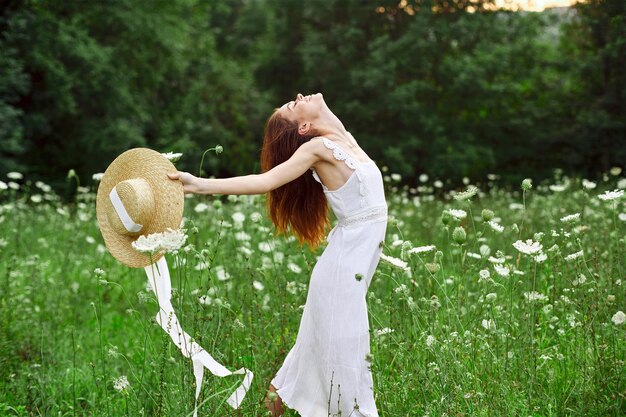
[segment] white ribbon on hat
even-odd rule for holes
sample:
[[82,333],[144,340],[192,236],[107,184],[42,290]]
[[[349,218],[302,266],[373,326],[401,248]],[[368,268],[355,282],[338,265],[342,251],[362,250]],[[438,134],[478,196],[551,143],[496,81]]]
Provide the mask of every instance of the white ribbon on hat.
[[145,267],[146,272],[151,288],[156,295],[160,309],[156,317],[156,321],[170,336],[175,344],[180,348],[183,355],[192,359],[196,384],[194,417],[197,417],[197,401],[200,393],[205,366],[214,375],[221,377],[237,374],[245,374],[244,380],[235,391],[227,400],[228,404],[233,408],[237,409],[245,397],[253,378],[253,373],[245,368],[241,368],[236,371],[232,372],[219,363],[199,345],[181,328],[171,303],[171,283],[169,271],[165,257],[161,257],[157,262]]
[[[167,263],[164,255],[155,263],[149,265],[144,268],[147,275],[150,287],[156,295],[160,310],[156,316],[157,323],[169,334],[173,341],[179,348],[184,356],[192,359],[194,375],[196,380],[195,403],[193,416],[197,417],[197,403],[203,381],[204,370],[205,366],[213,375],[221,377],[229,376],[235,374],[245,374],[244,379],[237,389],[227,400],[228,404],[235,409],[239,408],[251,384],[253,377],[253,373],[244,367],[232,372],[219,363],[184,331],[179,323],[171,302],[171,280]],[[128,231],[135,232],[140,230],[142,226],[135,223],[129,216],[114,187],[109,195],[115,209],[123,224]]]
[[137,232],[141,230],[143,226],[141,224],[137,224],[132,220],[124,206],[116,190],[116,187],[113,187],[109,195],[111,201],[115,211],[122,222],[125,228],[130,232]]

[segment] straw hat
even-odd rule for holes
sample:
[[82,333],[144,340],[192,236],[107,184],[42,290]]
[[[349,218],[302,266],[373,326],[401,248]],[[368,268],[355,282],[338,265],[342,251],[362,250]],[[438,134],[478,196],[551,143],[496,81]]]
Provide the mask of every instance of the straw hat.
[[136,251],[130,244],[140,236],[163,232],[168,228],[178,229],[181,223],[184,205],[184,194],[182,182],[168,179],[166,174],[177,172],[176,168],[168,159],[158,152],[145,148],[135,148],[120,154],[107,168],[101,180],[97,193],[96,207],[98,224],[109,252],[119,261],[127,266],[136,268],[148,266],[162,257],[162,252],[150,255]]

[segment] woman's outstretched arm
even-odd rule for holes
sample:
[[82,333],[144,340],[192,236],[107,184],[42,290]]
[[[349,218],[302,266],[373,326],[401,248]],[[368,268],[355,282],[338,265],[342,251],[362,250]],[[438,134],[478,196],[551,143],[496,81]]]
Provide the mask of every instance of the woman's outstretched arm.
[[263,194],[275,189],[301,176],[312,166],[321,159],[321,141],[317,140],[303,143],[289,159],[264,173],[225,178],[210,179],[197,177],[186,172],[178,172],[167,175],[171,180],[180,180],[183,184],[185,193],[206,194],[234,194],[238,195]]

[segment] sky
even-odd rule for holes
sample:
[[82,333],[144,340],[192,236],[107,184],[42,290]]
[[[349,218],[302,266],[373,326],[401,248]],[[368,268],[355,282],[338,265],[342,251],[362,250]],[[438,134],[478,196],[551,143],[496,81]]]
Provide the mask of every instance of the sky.
[[514,6],[510,8],[515,8],[519,7],[523,10],[536,11],[541,11],[546,8],[555,7],[564,7],[569,6],[575,3],[575,0],[496,0],[496,5],[501,6],[512,5]]

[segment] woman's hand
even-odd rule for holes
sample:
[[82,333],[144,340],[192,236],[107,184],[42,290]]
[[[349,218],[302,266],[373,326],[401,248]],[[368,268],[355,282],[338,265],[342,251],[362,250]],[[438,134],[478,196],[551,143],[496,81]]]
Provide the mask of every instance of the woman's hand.
[[199,193],[200,189],[199,178],[187,172],[178,171],[175,173],[168,173],[168,178],[172,180],[180,180],[183,186],[184,193]]

